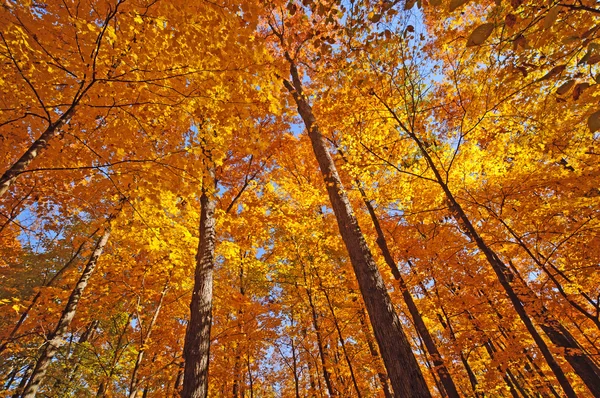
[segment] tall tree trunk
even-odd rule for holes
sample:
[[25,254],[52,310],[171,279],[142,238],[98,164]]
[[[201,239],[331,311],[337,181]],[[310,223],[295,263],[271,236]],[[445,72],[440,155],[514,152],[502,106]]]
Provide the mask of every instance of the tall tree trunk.
[[[0,346],[0,353],[4,351],[10,343],[16,339],[16,334],[35,305],[37,301],[41,296],[42,291],[40,288],[26,309],[21,315],[19,319],[4,342]],[[48,281],[42,287],[47,287],[52,286],[55,281],[60,278],[65,271],[73,264],[84,247],[88,241],[84,241],[79,246],[76,251],[60,270]],[[96,230],[90,237],[94,235],[98,231]]]
[[[103,371],[105,372],[105,379],[101,382],[96,395],[97,398],[104,398],[112,385],[113,376],[117,370],[117,366],[128,344],[124,344],[124,340],[128,330],[130,328],[130,324],[133,317],[133,312],[130,312],[120,331],[116,344],[113,346],[112,359],[108,368],[103,367]],[[113,323],[116,329],[118,324],[116,319],[113,317]]]
[[511,270],[485,242],[479,234],[449,188],[423,142],[399,118],[392,108],[372,90],[371,94],[375,95],[402,129],[416,144],[434,174],[435,179],[442,189],[446,197],[452,215],[463,231],[476,245],[483,254],[492,268],[519,317],[532,337],[565,393],[570,398],[575,398],[576,395],[568,379],[540,334],[535,327],[525,308],[525,304],[530,304],[532,313],[549,339],[557,346],[565,349],[565,358],[595,396],[600,396],[600,370],[591,360],[588,356],[582,353],[579,345],[570,333],[555,320],[551,318],[549,313],[543,305],[540,312],[535,308],[537,304],[532,296],[532,292],[527,285],[512,286],[515,276]]
[[51,122],[43,133],[36,139],[19,159],[7,170],[0,177],[0,198],[8,191],[11,185],[18,176],[20,174],[26,170],[29,165],[39,154],[47,146],[49,141],[56,136],[57,131],[70,119],[81,97],[78,97],[73,103],[71,107],[54,122]]
[[[234,359],[233,377],[234,381],[233,388],[233,398],[244,397],[243,379],[242,372],[242,348],[238,340],[237,342],[236,340],[234,350],[235,354]],[[246,256],[241,252],[239,271],[239,292],[241,296],[245,296],[243,259]],[[240,304],[237,311],[237,332],[239,336],[244,336],[244,327],[242,319],[244,314],[243,304]]]
[[304,278],[306,292],[311,312],[311,316],[313,327],[315,331],[319,353],[320,358],[323,371],[323,377],[330,397],[332,397],[337,395],[333,387],[331,380],[331,374],[328,369],[328,364],[326,358],[326,352],[323,343],[322,336],[318,321],[318,316],[312,294],[312,289],[308,285],[308,281],[304,263],[300,260]]
[[362,330],[368,345],[371,356],[375,362],[375,366],[377,370],[379,379],[384,393],[385,398],[393,398],[393,394],[391,390],[389,385],[387,376],[381,367],[380,360],[380,356],[374,343],[372,339],[372,335],[370,330],[366,322],[366,316],[364,308],[361,305],[358,315]]
[[18,386],[11,398],[19,398],[21,395],[21,391],[25,388],[26,384],[30,377],[32,370],[33,370],[31,364],[28,364],[23,371],[23,376],[22,376]]
[[460,395],[439,351],[435,342],[428,330],[409,290],[391,254],[384,234],[372,204],[368,199],[364,190],[357,181],[358,187],[369,214],[376,231],[377,237],[376,241],[382,253],[386,263],[390,269],[394,278],[398,281],[403,298],[411,316],[417,332],[423,341],[424,345],[432,360],[436,372],[441,382],[446,393],[449,398],[459,398]]
[[[57,379],[52,387],[52,391],[56,391],[58,395],[67,395],[68,390],[75,379],[79,374],[78,371],[81,364],[81,360],[78,356],[80,350],[78,350],[82,344],[93,338],[99,321],[95,320],[90,322],[88,326],[80,336],[77,343],[70,356],[67,356],[65,365],[68,370],[65,379]],[[56,390],[63,389],[63,391],[58,391]],[[64,389],[60,387],[64,385]]]
[[40,355],[21,398],[34,398],[39,388],[45,377],[47,369],[59,348],[63,345],[64,338],[76,312],[78,304],[92,274],[96,267],[98,259],[102,253],[110,235],[110,227],[106,227],[104,233],[98,242],[90,258],[85,267],[83,272],[71,294],[63,311],[56,327],[53,332],[49,335]]
[[324,295],[326,299],[338,336],[342,349],[343,354],[346,362],[349,369],[352,381],[358,398],[362,398],[352,363],[352,362],[348,354],[346,344],[344,339],[342,333],[335,311],[328,293],[323,285],[322,280],[316,269],[315,268],[315,273],[319,281],[320,288]]
[[150,337],[154,326],[157,320],[163,304],[164,298],[169,288],[169,284],[171,276],[169,275],[161,292],[161,295],[145,334],[142,330],[142,337],[140,343],[140,349],[136,358],[131,378],[129,398],[136,398],[139,391],[139,381],[137,376],[144,356],[145,348]]
[[247,366],[248,376],[249,384],[250,398],[254,398],[254,377],[252,374],[251,367],[250,358],[251,357],[247,356],[247,362],[246,360]]
[[389,375],[390,381],[397,398],[410,397],[415,398],[431,396],[409,342],[403,330],[398,316],[395,311],[384,282],[357,222],[333,160],[322,136],[311,108],[303,94],[301,80],[293,60],[286,52],[286,57],[289,63],[292,83],[284,79],[284,85],[292,95],[305,125],[318,163],[322,174],[333,210],[336,217],[339,230],[349,255],[383,360]]
[[182,398],[206,398],[208,393],[208,375],[209,365],[210,335],[212,320],[213,279],[215,240],[215,215],[216,201],[208,184],[214,184],[214,168],[208,167],[208,181],[205,180],[200,199],[201,209],[200,208],[199,244],[196,259],[194,285],[190,307],[190,320],[187,328],[184,346],[184,356],[185,362]]

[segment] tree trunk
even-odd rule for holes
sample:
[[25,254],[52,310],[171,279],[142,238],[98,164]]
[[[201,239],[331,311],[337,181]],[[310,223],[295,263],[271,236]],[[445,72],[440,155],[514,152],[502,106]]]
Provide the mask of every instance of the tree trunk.
[[420,313],[392,256],[378,218],[372,205],[363,189],[358,184],[358,187],[367,208],[376,231],[377,237],[376,241],[382,253],[386,263],[390,269],[394,278],[398,281],[403,298],[413,320],[417,332],[423,341],[424,345],[432,360],[436,372],[441,382],[446,393],[449,398],[459,398],[460,395],[452,378],[446,366],[434,340],[426,326]]
[[[201,204],[199,233],[200,237],[196,260],[195,278],[190,307],[190,320],[187,328],[184,346],[184,356],[185,362],[182,398],[206,398],[208,393],[208,381],[210,336],[212,317],[213,281],[215,238],[215,215],[216,201],[212,194],[212,190],[203,186],[200,200]],[[214,182],[214,172],[211,168],[208,173],[210,181]]]
[[339,230],[349,255],[369,317],[373,327],[375,336],[394,391],[397,398],[408,397],[414,398],[431,396],[409,342],[403,331],[399,318],[394,309],[383,280],[371,253],[361,232],[333,160],[317,125],[311,108],[302,92],[302,84],[294,62],[287,54],[293,85],[285,79],[284,84],[292,95],[308,132],[316,158],[321,170],[331,204],[336,217]]
[[58,129],[68,121],[73,113],[77,103],[75,102],[59,119],[49,125],[39,138],[34,141],[26,151],[0,178],[0,198],[6,193],[14,181],[29,165],[47,145],[50,140],[55,136]]
[[366,315],[363,307],[361,307],[359,311],[358,315],[362,330],[368,345],[370,354],[375,362],[375,366],[377,370],[379,379],[384,393],[385,398],[393,398],[393,395],[390,389],[387,376],[381,368],[380,357],[376,347],[372,339],[371,331],[370,331],[366,322]]
[[[41,296],[42,291],[40,288],[26,309],[21,315],[19,319],[4,342],[0,346],[0,353],[4,351],[10,343],[17,339],[15,336],[19,329],[22,325],[37,302],[37,301]],[[75,261],[87,242],[88,241],[83,241],[80,245],[74,254],[67,262],[49,281],[45,283],[42,287],[48,287],[52,285]],[[96,232],[91,235],[93,236]]]
[[323,371],[323,377],[330,397],[336,396],[335,390],[333,388],[331,380],[331,375],[329,371],[327,366],[326,353],[324,347],[321,333],[318,321],[318,317],[312,296],[312,292],[308,285],[307,277],[304,265],[302,261],[300,261],[302,268],[305,283],[305,287],[311,312],[313,327],[314,328],[317,340],[317,346],[319,351],[319,355]]
[[[393,110],[374,91],[372,92],[390,113],[401,129],[408,134],[418,147],[421,153],[434,174],[435,179],[442,189],[445,195],[453,217],[460,226],[465,234],[472,240],[487,259],[519,317],[532,337],[565,393],[570,398],[575,398],[576,395],[568,379],[533,323],[526,311],[524,303],[530,303],[535,305],[531,296],[531,291],[527,285],[518,286],[514,289],[512,285],[515,276],[492,249],[485,243],[452,193],[423,143],[412,130],[408,129]],[[590,390],[596,396],[600,396],[600,370],[591,360],[588,356],[581,352],[580,347],[570,333],[550,317],[546,309],[542,305],[542,312],[532,309],[533,314],[542,329],[553,343],[558,346],[566,349],[565,357]]]
[[70,325],[75,315],[78,304],[92,274],[96,267],[98,259],[102,253],[110,235],[110,227],[107,227],[104,233],[98,242],[81,276],[71,294],[54,331],[49,335],[25,389],[21,398],[34,398],[40,386],[44,379],[47,369],[59,348],[63,345],[65,336]]
[[352,381],[358,398],[362,398],[354,370],[351,360],[349,356],[344,338],[336,316],[335,311],[329,296],[324,286],[323,287],[322,279],[315,268],[315,273],[319,281],[320,288],[324,295],[326,299],[334,324],[336,330],[338,335],[339,340],[345,360],[349,369]]
[[129,398],[136,398],[139,391],[139,381],[137,377],[144,355],[145,347],[151,335],[154,326],[157,320],[163,304],[164,298],[169,288],[170,274],[161,292],[161,295],[159,301],[147,329],[146,333],[142,337],[140,343],[140,350],[139,350],[131,377]]

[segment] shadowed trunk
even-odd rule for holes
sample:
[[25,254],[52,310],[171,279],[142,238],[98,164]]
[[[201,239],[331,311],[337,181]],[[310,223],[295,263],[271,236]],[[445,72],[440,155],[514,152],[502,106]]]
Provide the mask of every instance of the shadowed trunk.
[[358,185],[361,194],[368,211],[377,234],[377,243],[381,251],[386,263],[390,269],[394,278],[398,281],[403,298],[412,318],[417,332],[421,338],[425,347],[431,358],[434,366],[435,372],[439,378],[448,397],[451,398],[459,398],[460,395],[452,378],[446,366],[434,340],[428,330],[409,290],[392,256],[378,218],[372,205],[368,199],[363,189]]
[[154,312],[145,335],[142,330],[142,335],[140,343],[140,349],[137,355],[131,378],[129,398],[135,398],[138,394],[140,386],[139,384],[138,375],[139,370],[144,357],[145,348],[151,336],[152,331],[155,325],[161,310],[164,298],[169,288],[170,277],[169,275],[161,293],[160,298]]
[[[206,398],[208,393],[208,377],[211,323],[212,323],[213,278],[215,239],[215,219],[214,215],[216,204],[215,198],[207,187],[203,187],[200,199],[201,204],[199,233],[200,237],[196,260],[194,285],[190,307],[190,320],[187,328],[184,346],[184,357],[185,361],[182,398]],[[214,172],[211,168],[208,173],[210,175],[209,179],[214,183]]]
[[388,294],[387,289],[371,253],[361,232],[333,160],[326,146],[325,141],[318,127],[311,107],[303,95],[301,80],[293,60],[286,53],[293,84],[284,79],[284,85],[292,95],[308,132],[317,161],[321,170],[333,211],[336,217],[339,230],[349,255],[367,310],[382,357],[388,373],[393,390],[398,398],[409,397],[413,398],[430,397],[426,383]]
[[337,395],[331,383],[331,374],[329,371],[327,366],[326,353],[323,343],[322,336],[318,321],[318,316],[312,295],[312,289],[308,285],[307,275],[305,270],[304,263],[300,261],[304,278],[306,292],[311,312],[311,317],[316,336],[319,355],[323,371],[323,376],[330,397],[332,397]]

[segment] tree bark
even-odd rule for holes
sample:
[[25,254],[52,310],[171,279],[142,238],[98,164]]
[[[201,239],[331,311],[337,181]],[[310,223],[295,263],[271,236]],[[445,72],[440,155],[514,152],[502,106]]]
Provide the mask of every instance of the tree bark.
[[368,345],[370,354],[375,362],[375,366],[377,370],[379,379],[384,393],[385,398],[393,398],[393,394],[391,390],[388,382],[388,378],[384,371],[381,368],[380,360],[380,356],[374,343],[372,339],[371,332],[366,322],[366,315],[363,307],[361,307],[359,311],[358,315],[362,330]]
[[339,230],[349,255],[369,317],[373,327],[375,336],[394,391],[397,398],[408,397],[414,398],[431,396],[408,340],[402,329],[399,318],[395,311],[384,282],[360,229],[334,163],[319,129],[311,107],[302,93],[302,85],[294,61],[287,55],[293,84],[284,79],[284,84],[294,98],[299,113],[304,122],[318,163],[322,174],[333,210],[336,217]]
[[312,321],[316,336],[318,349],[322,367],[324,380],[330,397],[336,396],[337,395],[332,385],[331,378],[331,373],[329,372],[326,358],[326,354],[318,321],[318,317],[312,295],[312,289],[308,287],[307,274],[303,262],[300,261],[302,268],[305,284],[305,288],[311,312]]
[[104,233],[98,242],[83,272],[70,296],[54,331],[49,335],[35,366],[34,369],[22,395],[22,398],[34,398],[39,388],[45,377],[47,369],[59,348],[64,344],[64,338],[76,312],[78,304],[87,285],[89,280],[95,269],[99,258],[102,253],[110,235],[110,227],[107,227]]
[[[16,334],[24,322],[42,294],[42,290],[40,288],[26,309],[21,315],[19,319],[4,342],[0,346],[0,354],[6,349],[8,345],[16,339]],[[47,282],[42,285],[42,287],[47,287],[52,286],[53,283],[62,276],[63,273],[73,264],[84,247],[88,241],[83,241],[80,245],[76,251],[62,268]],[[96,232],[91,235],[93,236]]]
[[349,369],[352,381],[358,398],[362,398],[361,392],[357,382],[352,362],[349,356],[344,338],[333,306],[330,298],[324,286],[321,278],[319,275],[317,270],[314,271],[316,275],[319,280],[319,284],[322,291],[325,297],[331,314],[334,325],[338,335],[339,340],[345,360]]
[[142,330],[142,337],[140,343],[140,349],[136,358],[131,378],[129,398],[136,398],[140,387],[138,378],[138,374],[144,355],[146,345],[151,335],[152,331],[160,313],[164,299],[169,288],[170,274],[161,292],[160,298],[154,312],[145,335]]
[[[434,174],[435,179],[442,189],[446,197],[452,216],[461,227],[466,235],[472,240],[487,259],[516,312],[535,342],[565,393],[570,398],[575,398],[576,395],[568,379],[544,340],[535,327],[525,308],[525,303],[532,303],[535,308],[531,291],[527,285],[512,287],[515,276],[511,270],[485,242],[475,228],[461,206],[457,201],[433,160],[423,142],[402,122],[394,111],[373,90],[371,93],[381,102],[401,128],[416,144]],[[570,333],[555,320],[550,317],[546,308],[542,305],[542,311],[532,310],[533,315],[546,335],[555,345],[566,349],[565,358],[595,396],[600,396],[600,370],[591,360],[588,356],[581,352],[579,345]]]
[[394,278],[398,281],[404,301],[410,313],[417,332],[423,341],[424,345],[432,360],[435,371],[441,382],[446,393],[449,398],[459,398],[460,395],[439,351],[435,342],[428,330],[409,290],[392,256],[378,218],[372,205],[363,189],[359,185],[358,187],[368,211],[376,231],[377,237],[376,241],[382,253],[386,263],[390,269]]
[[[210,338],[212,318],[213,280],[215,239],[215,215],[216,201],[208,187],[203,186],[200,201],[201,205],[199,233],[200,237],[196,260],[194,285],[190,307],[190,319],[186,333],[184,348],[184,357],[185,361],[182,398],[206,398],[208,393],[208,382]],[[209,179],[214,183],[214,170],[209,167]]]
[[39,138],[35,140],[20,158],[7,170],[3,174],[0,178],[0,198],[7,192],[14,181],[29,165],[48,144],[48,143],[56,134],[60,127],[68,121],[73,113],[78,102],[77,101],[57,120],[49,125]]

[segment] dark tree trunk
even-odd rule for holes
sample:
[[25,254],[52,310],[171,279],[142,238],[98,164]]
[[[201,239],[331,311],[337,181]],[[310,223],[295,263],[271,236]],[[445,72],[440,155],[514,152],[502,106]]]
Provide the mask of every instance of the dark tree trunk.
[[[435,179],[442,189],[446,197],[452,215],[463,231],[476,245],[486,258],[519,317],[532,337],[568,398],[575,398],[576,395],[568,379],[544,340],[535,327],[532,320],[525,310],[525,304],[530,303],[532,307],[537,306],[528,285],[512,286],[515,276],[511,270],[485,242],[479,234],[449,188],[423,142],[416,135],[413,131],[407,128],[397,115],[376,93],[372,92],[387,109],[403,131],[407,133],[417,146],[434,174]],[[595,396],[600,396],[600,370],[585,353],[581,352],[580,347],[570,333],[556,321],[550,317],[545,307],[542,306],[542,312],[532,308],[532,313],[542,329],[553,343],[559,347],[566,349],[565,358]]]
[[287,55],[293,84],[285,79],[284,84],[295,100],[299,113],[305,124],[316,158],[321,170],[331,204],[336,217],[339,230],[349,255],[367,310],[382,357],[388,373],[393,390],[398,398],[409,397],[414,398],[431,396],[418,364],[389,296],[384,282],[357,222],[333,160],[317,125],[312,109],[303,95],[301,82],[294,61]]
[[331,373],[329,372],[326,358],[326,354],[318,321],[318,316],[312,295],[312,291],[310,287],[308,287],[308,283],[306,271],[302,261],[300,261],[304,277],[305,287],[310,308],[312,321],[316,336],[320,359],[323,371],[323,377],[330,397],[336,396],[335,390],[333,388],[331,380]]
[[38,156],[41,151],[45,149],[51,139],[55,137],[57,132],[71,117],[78,102],[78,100],[57,120],[49,124],[45,131],[41,134],[39,138],[35,140],[25,152],[0,178],[0,197],[2,197],[8,190],[18,175],[25,171],[31,162]]
[[365,192],[359,184],[359,189],[376,231],[377,237],[376,241],[382,253],[386,263],[390,269],[394,278],[398,281],[404,301],[410,313],[417,332],[423,341],[424,345],[432,360],[435,371],[441,382],[446,393],[449,398],[459,398],[460,395],[452,378],[446,366],[434,340],[426,326],[413,298],[408,289],[407,285],[402,277],[388,247],[386,239],[374,209],[371,203],[366,196]]
[[361,307],[358,315],[362,330],[368,345],[370,353],[373,358],[376,367],[378,372],[378,377],[380,381],[384,394],[385,398],[393,398],[393,394],[391,390],[389,385],[387,376],[381,367],[380,362],[380,356],[374,343],[372,339],[372,335],[366,322],[366,315],[364,310],[365,309]]
[[[200,237],[196,260],[194,285],[190,307],[190,320],[187,328],[184,346],[184,356],[185,362],[182,398],[206,398],[208,393],[208,381],[210,337],[212,318],[213,280],[215,239],[215,219],[214,215],[216,203],[210,188],[203,187],[200,201],[201,205],[199,233]],[[210,176],[211,184],[214,180],[214,171],[209,171]]]
[[315,274],[316,274],[319,280],[319,284],[322,291],[326,299],[334,324],[336,330],[338,335],[339,341],[341,345],[343,354],[346,362],[349,369],[352,381],[358,398],[362,398],[356,377],[352,362],[349,356],[344,338],[338,321],[329,295],[323,285],[321,277],[319,275],[317,270],[315,270]]

